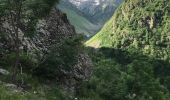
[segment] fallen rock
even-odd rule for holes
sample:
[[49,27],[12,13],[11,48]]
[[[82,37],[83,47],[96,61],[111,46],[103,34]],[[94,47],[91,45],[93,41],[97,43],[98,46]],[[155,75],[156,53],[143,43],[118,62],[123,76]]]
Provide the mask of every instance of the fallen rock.
[[22,92],[23,90],[23,88],[16,86],[18,85],[8,83],[3,85],[5,85],[5,87],[6,87],[11,90],[11,91],[15,93]]
[[0,68],[0,75],[9,75],[9,71],[8,71],[4,69]]

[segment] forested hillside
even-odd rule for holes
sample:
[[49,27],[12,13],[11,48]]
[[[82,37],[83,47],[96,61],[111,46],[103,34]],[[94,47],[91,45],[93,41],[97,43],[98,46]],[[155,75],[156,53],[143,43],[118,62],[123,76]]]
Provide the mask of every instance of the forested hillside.
[[110,20],[99,33],[87,42],[87,45],[91,46],[100,47],[112,47],[120,49],[128,49],[132,48],[140,50],[146,54],[147,55],[152,55],[152,56],[164,59],[168,59],[169,57],[169,52],[167,51],[169,48],[169,42],[170,28],[169,30],[170,24],[170,4],[169,0],[155,0],[151,1],[147,0],[126,0],[121,6]]
[[[88,41],[86,43],[87,46],[98,49],[98,51],[94,50],[92,56],[95,66],[93,76],[90,81],[85,83],[86,88],[82,87],[82,91],[80,93],[82,97],[91,98],[95,98],[95,100],[169,100],[170,98],[169,88],[170,64],[169,65],[170,59],[170,43],[169,39],[170,31],[170,0],[125,0],[122,5],[118,8],[116,12],[113,16],[105,25],[99,33],[98,33]],[[86,94],[87,91],[90,91],[90,93]]]

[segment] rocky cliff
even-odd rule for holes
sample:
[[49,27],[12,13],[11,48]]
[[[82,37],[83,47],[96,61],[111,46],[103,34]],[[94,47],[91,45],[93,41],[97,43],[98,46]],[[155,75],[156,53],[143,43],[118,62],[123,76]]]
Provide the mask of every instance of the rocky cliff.
[[[76,34],[73,26],[71,26],[67,19],[67,16],[59,11],[58,9],[53,9],[47,17],[41,20],[37,23],[36,34],[32,37],[24,37],[23,34],[25,29],[21,27],[20,28],[18,31],[19,31],[20,35],[20,42],[22,43],[22,47],[20,47],[20,49],[25,50],[29,52],[37,51],[37,50],[41,52],[47,52],[49,46],[64,38],[70,37],[75,35]],[[12,49],[13,41],[10,37],[12,37],[8,34],[1,34],[1,35],[5,36],[0,38],[1,42],[1,48],[7,48],[7,50],[11,50]],[[12,30],[10,24],[9,25],[10,21],[8,18],[1,18],[0,29],[0,33],[9,33],[14,30]]]
[[[54,45],[59,45],[64,40],[66,40],[70,38],[72,38],[77,35],[76,34],[74,27],[70,24],[67,18],[66,14],[65,14],[61,12],[57,9],[53,9],[48,16],[40,20],[39,21],[36,26],[36,34],[30,37],[25,37],[23,33],[25,28],[21,27],[19,29],[19,35],[20,43],[22,44],[20,47],[20,52],[25,52],[28,54],[34,55],[33,56],[35,60],[37,57],[41,57],[37,59],[43,59],[49,52],[50,48]],[[76,88],[77,81],[81,81],[87,79],[91,74],[91,68],[92,64],[90,59],[87,54],[86,54],[82,51],[81,53],[81,51],[76,55],[74,56],[76,60],[75,63],[72,67],[72,69],[68,72],[64,70],[61,71],[66,75],[62,77],[62,80],[59,80],[63,86],[66,91],[69,92],[73,93],[73,96]],[[13,50],[14,45],[11,36],[11,34],[6,34],[14,31],[11,29],[10,20],[7,18],[1,18],[0,21],[0,47],[0,59],[7,54],[9,54],[14,51]],[[66,63],[68,62],[63,62]],[[64,67],[66,66],[61,66]]]

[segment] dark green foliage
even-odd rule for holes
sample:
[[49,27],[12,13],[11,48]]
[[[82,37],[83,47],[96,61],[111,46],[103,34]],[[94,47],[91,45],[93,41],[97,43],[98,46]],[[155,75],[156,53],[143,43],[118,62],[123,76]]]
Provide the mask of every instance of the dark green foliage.
[[[165,61],[159,60],[142,55],[142,53],[139,53],[135,51],[131,52],[121,50],[117,50],[106,48],[102,48],[98,52],[94,53],[94,51],[90,50],[90,55],[92,56],[95,66],[93,76],[91,77],[89,81],[84,82],[84,83],[81,87],[80,92],[79,90],[78,95],[81,99],[79,100],[89,100],[93,99],[102,100],[155,100],[168,100],[170,99],[169,84],[166,82],[169,82],[169,68],[170,64],[169,63]],[[114,54],[119,55],[124,55],[124,56],[117,57],[119,56],[114,56]],[[110,56],[107,55],[110,54]]]
[[118,8],[116,12],[113,16],[98,34],[91,39],[87,42],[87,45],[92,46],[94,45],[92,44],[99,44],[98,48],[99,47],[108,47],[120,49],[125,49],[127,50],[131,48],[135,48],[139,51],[143,52],[143,54],[149,55],[153,57],[166,60],[170,57],[169,50],[169,46],[170,42],[168,38],[170,33],[170,28],[169,30],[170,24],[170,5],[170,1],[168,0],[125,0],[125,2]]
[[[170,31],[169,29],[170,25],[170,0],[126,0],[125,1],[116,12],[100,32],[86,43],[87,45],[103,49],[98,53],[102,55],[95,55],[93,60],[96,65],[93,76],[88,83],[86,82],[87,85],[81,87],[83,92],[80,92],[80,98],[88,98],[92,99],[97,97],[103,100],[165,100],[170,100],[169,83],[168,85],[170,73],[169,75],[170,57],[169,50],[170,43],[169,39]],[[96,95],[94,96],[87,97],[90,93]],[[119,73],[122,73],[118,75],[115,71],[116,68]],[[114,78],[119,84],[113,82]],[[83,91],[91,91],[87,94]],[[107,83],[103,85],[99,85],[103,83]],[[115,49],[109,49],[113,47]],[[124,92],[118,92],[122,90]],[[103,68],[99,70],[98,68]],[[100,91],[97,89],[101,89]],[[104,91],[104,93],[100,93]],[[109,48],[102,48],[107,47]],[[99,71],[102,70],[102,72]]]
[[[33,72],[31,71],[35,68],[36,64],[36,62],[35,62],[33,58],[32,60],[32,56],[28,54],[24,53],[23,52],[20,56],[19,61],[20,59],[20,65],[19,63],[20,66],[18,67],[22,67],[23,71],[26,72]],[[17,58],[15,58],[15,54],[11,52],[10,54],[7,54],[1,58],[1,61],[4,63],[2,65],[9,67],[10,66],[15,62],[13,61]]]
[[36,88],[38,89],[34,89],[34,91],[21,92],[13,93],[15,92],[10,89],[6,87],[2,84],[0,84],[0,100],[72,100],[62,92],[58,88],[54,87],[49,88],[51,89],[41,86],[42,84],[39,83],[37,87]]
[[32,9],[33,13],[32,15],[36,15],[36,17],[43,17],[47,15],[48,15],[48,14],[51,10],[53,6],[54,8],[55,4],[60,0],[32,0],[31,2],[29,1],[26,2],[29,9]]
[[58,88],[54,87],[53,89],[47,91],[46,96],[47,94],[47,100],[71,100],[68,96],[64,95]]
[[[0,17],[5,18],[5,17],[9,17],[12,14],[14,14],[15,20],[16,22],[17,20],[17,27],[21,29],[24,33],[25,36],[31,36],[36,33],[35,32],[36,25],[38,21],[38,19],[45,17],[46,17],[54,6],[60,0],[0,0]],[[17,14],[15,15],[14,13],[11,12],[15,12]]]
[[35,74],[39,75],[37,76],[42,76],[44,78],[61,78],[66,75],[64,74],[72,71],[72,69],[77,62],[77,57],[80,51],[81,53],[82,49],[81,44],[82,39],[83,38],[78,36],[76,37],[71,37],[73,38],[63,40],[60,44],[53,45],[50,50],[50,52],[46,55],[45,59],[35,70]]

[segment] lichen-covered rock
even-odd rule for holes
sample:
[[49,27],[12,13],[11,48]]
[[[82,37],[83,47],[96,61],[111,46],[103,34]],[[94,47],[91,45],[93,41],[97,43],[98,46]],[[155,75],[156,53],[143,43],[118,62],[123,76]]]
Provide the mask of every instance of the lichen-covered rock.
[[[22,46],[19,48],[22,50],[26,50],[24,51],[30,52],[37,51],[45,53],[51,45],[58,42],[62,39],[73,36],[75,35],[75,31],[72,25],[70,25],[67,19],[67,16],[61,12],[57,9],[53,9],[47,17],[43,19],[39,20],[39,21],[37,24],[36,30],[37,30],[36,34],[32,37],[26,37],[24,36],[24,32],[23,28],[19,28],[18,32],[19,32],[20,43],[22,43]],[[10,33],[14,31],[11,29],[11,25],[9,23],[8,18],[1,18],[0,22],[0,34],[1,32],[0,40],[0,44],[1,48],[7,49],[8,50],[12,50],[14,45],[14,42],[11,37],[12,37],[11,34],[7,34],[5,33]]]

